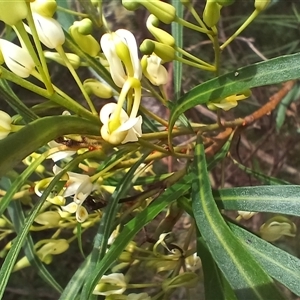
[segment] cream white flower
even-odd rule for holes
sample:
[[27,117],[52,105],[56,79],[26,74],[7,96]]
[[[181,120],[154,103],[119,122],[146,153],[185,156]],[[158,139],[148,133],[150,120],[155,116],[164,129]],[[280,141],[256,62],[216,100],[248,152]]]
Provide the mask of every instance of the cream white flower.
[[227,111],[237,106],[238,105],[238,101],[243,100],[247,98],[251,95],[251,90],[247,90],[240,93],[230,96],[226,97],[225,99],[221,99],[210,101],[207,103],[207,107],[211,110],[215,110],[219,108],[225,110],[223,111]]
[[0,140],[4,139],[11,131],[11,126],[12,120],[10,116],[5,112],[0,110]]
[[54,14],[57,8],[57,4],[55,0],[35,0],[35,1],[30,3],[31,9],[34,12],[46,17],[52,17]]
[[149,80],[152,84],[158,86],[166,84],[168,81],[168,73],[165,67],[161,65],[162,61],[162,59],[157,56],[152,54],[152,55],[143,57],[142,62],[143,73]]
[[242,211],[238,211],[239,216],[245,220],[249,220],[253,216],[258,213],[256,212]]
[[[85,221],[88,217],[88,213],[86,209],[82,205],[86,199],[96,187],[91,181],[89,175],[80,174],[72,172],[67,172],[68,176],[67,186],[64,192],[64,197],[66,197],[74,195],[73,202],[65,206],[61,206],[62,210],[71,213],[76,213],[76,217],[77,221],[81,223]],[[58,174],[61,170],[56,164],[53,169],[54,174]]]
[[103,275],[99,282],[96,286],[93,292],[93,294],[107,296],[115,294],[123,294],[123,293],[126,289],[126,285],[125,276],[121,273],[113,273],[109,275]]
[[140,80],[142,75],[141,67],[140,62],[138,56],[137,44],[134,35],[129,31],[124,29],[120,29],[115,32],[111,33],[107,33],[102,36],[100,41],[101,47],[105,56],[108,61],[111,75],[113,79],[117,86],[122,87],[129,76],[134,77]]
[[[90,178],[88,175],[76,173],[74,172],[67,172],[68,178],[66,186],[67,186],[65,190],[64,191],[64,197],[68,197],[76,194],[76,193],[81,185],[81,184],[85,183],[89,185],[91,188],[91,192],[92,190],[92,183],[90,182]],[[53,173],[56,175],[63,170],[55,164],[53,168]]]
[[119,126],[116,128],[111,128],[110,122],[113,117],[114,112],[118,105],[114,103],[108,103],[101,108],[100,115],[100,119],[103,124],[101,131],[102,138],[108,142],[116,145],[120,143],[124,144],[125,143],[138,141],[138,137],[142,137],[142,131],[141,127],[142,123],[142,117],[140,116],[132,118],[129,118],[128,114],[122,109],[119,120]]
[[188,271],[194,272],[199,269],[201,268],[201,261],[197,253],[194,253],[194,254],[190,256],[185,259],[186,267]]
[[[77,152],[73,150],[67,150],[65,151],[60,151],[53,154],[47,157],[48,159],[52,159],[55,163],[56,162],[60,160],[64,159],[73,155]],[[49,147],[52,148],[58,147],[62,145],[61,143],[57,143],[57,142],[53,140],[54,141],[50,141],[48,144]]]
[[[38,36],[41,42],[42,43],[47,47],[51,49],[54,49],[62,45],[65,41],[65,36],[61,26],[58,21],[52,18],[46,17],[43,16],[36,13],[32,13]],[[30,34],[31,32],[30,28],[26,25],[26,29]]]
[[262,238],[266,240],[271,242],[275,241],[279,239],[283,236],[295,237],[296,235],[297,229],[296,225],[292,221],[287,218],[283,216],[277,216],[270,219],[260,227],[260,234]]
[[34,61],[27,50],[18,46],[13,43],[10,42],[3,39],[0,39],[0,48],[5,63],[10,70],[17,75],[23,78],[29,77],[35,67]]

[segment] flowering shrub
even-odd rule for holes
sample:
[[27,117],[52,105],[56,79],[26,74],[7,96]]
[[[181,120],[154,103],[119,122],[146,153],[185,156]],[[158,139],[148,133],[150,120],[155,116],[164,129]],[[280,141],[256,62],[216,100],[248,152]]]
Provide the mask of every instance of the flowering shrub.
[[[277,215],[266,221],[256,235],[239,225],[242,219],[248,220],[260,212],[299,215],[299,187],[249,169],[239,164],[231,155],[231,144],[238,139],[239,132],[247,128],[260,118],[269,114],[294,88],[296,79],[300,77],[299,53],[281,56],[251,65],[243,66],[224,74],[222,67],[222,53],[270,4],[270,0],[255,0],[252,13],[229,38],[222,40],[218,27],[225,6],[234,5],[234,0],[203,0],[203,11],[196,10],[192,1],[158,1],[123,0],[122,5],[127,11],[148,10],[147,21],[143,25],[154,38],[137,42],[135,34],[128,30],[110,28],[100,0],[80,1],[82,11],[78,12],[58,6],[55,0],[13,1],[0,0],[0,19],[15,32],[18,41],[0,38],[0,93],[15,112],[14,117],[0,110],[0,216],[1,240],[7,242],[0,251],[4,261],[1,268],[0,295],[4,294],[10,275],[31,265],[38,269],[38,275],[60,294],[60,299],[87,299],[101,295],[108,299],[169,299],[174,291],[193,289],[202,279],[199,270],[204,272],[205,298],[212,299],[284,299],[274,280],[278,281],[300,297],[300,286],[293,283],[299,281],[300,260],[270,243],[284,237],[294,238],[296,234],[296,225],[286,216]],[[224,189],[224,184],[215,187],[210,181],[209,173],[228,158],[249,174],[270,185]],[[67,255],[71,243],[76,243],[82,258],[82,263],[67,285],[62,287],[44,265],[57,263],[54,256]],[[232,119],[231,111],[246,99],[250,99],[252,88],[285,82],[263,107],[248,115]],[[74,98],[58,87],[49,70],[49,59],[68,69],[85,103]],[[207,40],[211,46],[209,60],[199,53],[199,57],[184,49],[183,28]],[[29,108],[12,90],[11,82],[40,96],[41,103]],[[184,66],[199,70],[208,80],[184,92],[182,82],[190,77],[185,72]],[[201,105],[217,119],[215,123],[193,121],[186,112]],[[82,237],[91,227],[98,228],[91,249],[86,250]],[[176,240],[174,226],[184,218],[188,220],[183,241]],[[157,280],[133,275],[141,270],[151,270]],[[77,68],[87,68],[92,75],[82,81],[77,72]],[[238,212],[235,220],[223,216],[224,209]],[[154,112],[154,99],[158,101],[162,113]],[[184,10],[193,17],[193,22],[183,19]],[[166,166],[166,158],[181,161]],[[43,239],[36,238],[35,231],[44,231]],[[55,18],[58,11],[65,17]],[[49,107],[57,108],[56,115]],[[149,224],[150,231],[143,229]],[[102,105],[97,109],[100,98]]]

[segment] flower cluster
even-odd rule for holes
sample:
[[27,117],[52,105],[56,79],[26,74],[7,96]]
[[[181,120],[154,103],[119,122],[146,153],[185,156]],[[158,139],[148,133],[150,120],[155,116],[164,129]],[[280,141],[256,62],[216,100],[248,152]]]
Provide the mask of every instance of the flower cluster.
[[[122,29],[112,33],[107,33],[102,36],[100,42],[103,52],[108,62],[111,75],[116,85],[121,88],[121,92],[117,104],[111,103],[104,105],[100,112],[100,119],[103,125],[101,129],[101,134],[104,140],[116,145],[122,143],[132,142],[137,141],[142,134],[141,126],[142,124],[142,117],[137,115],[141,99],[141,81],[142,71],[140,62],[138,57],[137,44],[134,35],[129,31]],[[127,113],[123,108],[126,98],[128,99],[127,103],[131,103],[131,105],[127,105]]]
[[[253,113],[250,118],[223,121],[223,116],[251,95],[251,88],[258,85],[261,67],[249,68],[258,71],[253,78],[245,68],[219,76],[223,69],[221,56],[225,47],[234,40],[255,17],[268,6],[270,0],[255,0],[252,14],[235,33],[220,45],[218,25],[223,7],[233,4],[234,0],[206,0],[200,16],[190,0],[177,2],[196,20],[189,22],[181,17],[182,13],[167,1],[122,0],[122,4],[130,13],[142,7],[148,11],[145,27],[149,34],[138,44],[141,37],[126,29],[111,29],[101,0],[79,1],[80,11],[75,12],[59,6],[60,2],[53,0],[0,0],[0,18],[14,34],[16,41],[12,42],[7,35],[0,39],[0,93],[17,115],[11,116],[0,110],[0,212],[0,240],[16,237],[16,242],[9,241],[0,251],[1,259],[12,249],[10,270],[17,271],[30,265],[41,268],[40,273],[59,291],[59,285],[42,269],[44,264],[55,262],[54,256],[65,253],[75,240],[85,262],[81,266],[82,272],[74,275],[84,298],[100,295],[108,300],[138,300],[167,299],[174,290],[194,288],[202,278],[199,274],[203,257],[208,257],[217,271],[221,270],[229,285],[231,278],[224,270],[227,266],[219,257],[223,248],[225,257],[232,252],[230,243],[224,244],[224,234],[231,237],[238,222],[250,220],[260,210],[245,211],[244,199],[238,200],[238,191],[226,190],[225,195],[237,192],[235,204],[239,210],[235,224],[226,223],[213,198],[216,194],[209,185],[209,174],[219,161],[230,156],[230,145],[238,130],[258,115]],[[270,242],[296,235],[296,225],[286,217],[276,216],[265,222],[259,229],[260,238]],[[184,48],[181,31],[182,27],[188,28],[208,39],[205,47],[211,46],[211,52],[196,56]],[[207,116],[213,116],[217,121],[213,124],[203,124],[198,120],[191,121],[183,113],[197,105],[203,105]],[[38,95],[38,104],[29,107],[22,101],[23,93],[15,94],[7,80]],[[194,81],[184,85],[180,82],[189,76],[190,66],[202,73],[206,71],[212,80],[204,84]],[[71,81],[69,89],[65,89],[56,83],[58,73],[64,67]],[[156,277],[147,283],[136,280],[134,276],[141,269],[151,270]],[[93,247],[82,236],[94,225],[99,225]],[[253,278],[240,256],[233,271],[243,270],[245,278]],[[244,243],[240,238],[233,244],[241,249],[251,249],[251,243]],[[212,224],[207,216],[211,211],[218,226],[210,230]],[[37,241],[36,231],[51,235]],[[24,256],[17,261],[18,252],[24,244]],[[155,100],[158,104],[159,113],[150,107]],[[211,207],[208,211],[194,205],[206,206],[209,200]],[[220,204],[224,199],[222,190],[217,192]],[[14,168],[18,162],[22,163],[22,173],[18,174],[19,168]],[[183,237],[176,236],[178,227],[184,231]],[[62,24],[61,14],[71,16]],[[67,288],[63,293],[75,293],[74,289]],[[61,298],[70,299],[76,297],[63,294]],[[190,91],[185,90],[190,85],[198,85]],[[267,67],[270,73],[278,69]],[[248,188],[245,197],[252,192]]]

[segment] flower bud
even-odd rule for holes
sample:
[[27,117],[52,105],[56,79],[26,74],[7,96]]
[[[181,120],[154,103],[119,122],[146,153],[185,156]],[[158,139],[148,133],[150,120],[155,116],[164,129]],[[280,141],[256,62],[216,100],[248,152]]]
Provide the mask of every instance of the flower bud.
[[34,221],[39,224],[51,227],[54,227],[58,225],[61,218],[60,214],[56,211],[47,211],[40,214],[36,217]]
[[144,55],[141,61],[141,62],[143,73],[146,78],[154,85],[159,86],[167,83],[168,81],[168,73],[165,67],[161,65],[162,59],[155,55],[148,56]]
[[156,259],[150,260],[146,263],[147,267],[153,268],[155,269],[157,273],[164,272],[168,271],[173,270],[178,266],[178,260],[168,260],[164,258],[160,259],[154,258]]
[[96,57],[99,53],[101,49],[99,44],[95,38],[90,34],[92,30],[92,24],[90,20],[85,18],[86,19],[84,19],[80,21],[75,21],[71,27],[70,25],[69,32],[73,39],[81,49],[84,52],[93,57]]
[[86,79],[83,84],[84,88],[89,95],[92,94],[100,98],[107,99],[111,98],[113,95],[113,91],[111,87],[109,85],[102,83],[99,81],[95,79]]
[[19,76],[23,78],[29,77],[35,67],[34,61],[26,49],[20,47],[10,42],[3,39],[0,39],[0,49],[2,53],[2,56],[7,67],[14,73]]
[[280,238],[285,235],[286,236],[295,237],[296,235],[297,228],[295,224],[287,218],[282,216],[277,216],[270,219],[260,227],[260,233],[262,238],[270,242],[276,241]]
[[139,48],[142,53],[146,55],[151,55],[155,49],[155,46],[154,41],[153,41],[149,39],[145,39],[140,46],[140,48]]
[[109,275],[103,275],[99,282],[96,286],[93,292],[93,294],[99,295],[103,295],[108,296],[114,294],[122,294],[126,289],[126,285],[125,276],[121,273],[113,273]]
[[52,198],[49,198],[48,196],[47,201],[55,205],[61,206],[65,205],[66,201],[66,199],[62,196],[56,196]]
[[62,253],[66,251],[69,247],[69,243],[64,239],[57,239],[59,240],[53,239],[52,241],[45,244],[40,248],[37,252],[38,257],[44,262],[46,263],[48,261],[49,264],[49,259],[53,260],[49,257],[49,255],[57,255]]
[[122,0],[122,4],[127,10],[132,11],[137,10],[141,5],[138,0]]
[[14,266],[13,271],[14,272],[15,272],[22,269],[27,267],[31,265],[30,264],[28,258],[25,256],[23,257],[19,260],[18,260]]
[[125,8],[129,10],[136,10],[139,6],[139,4],[143,5],[150,13],[154,15],[161,21],[166,24],[169,24],[176,19],[176,12],[175,8],[171,5],[167,3],[158,0],[146,1],[141,0],[137,1],[122,0],[122,3]]
[[146,25],[148,29],[155,38],[157,41],[170,46],[172,47],[175,45],[175,41],[174,37],[165,31],[159,28],[158,29],[159,23],[159,19],[152,14],[148,17],[146,24]]
[[210,101],[206,104],[209,109],[212,110],[216,110],[219,108],[220,108],[226,111],[230,110],[230,109],[235,107],[238,105],[238,101],[243,100],[247,98],[251,95],[251,90],[245,90],[247,91],[243,91],[234,95],[229,96],[224,99],[218,99],[211,101]]
[[203,14],[203,19],[207,26],[211,27],[215,26],[218,22],[220,18],[220,8],[221,8],[217,2],[215,1],[217,0],[207,0],[205,8]]
[[16,25],[16,23],[27,17],[28,11],[26,0],[0,0],[0,20],[9,25],[12,26]]
[[256,10],[258,11],[262,11],[263,10],[268,6],[271,1],[272,0],[255,0],[255,1],[254,5]]
[[52,18],[57,8],[57,4],[55,0],[35,0],[35,1],[30,3],[32,11],[46,17]]
[[93,24],[91,20],[87,18],[85,18],[80,21],[76,21],[78,22],[76,23],[78,32],[83,35],[88,35],[92,33],[93,28]]
[[198,255],[197,257],[197,253],[193,253],[195,254],[188,256],[185,260],[186,267],[188,271],[194,272],[202,267],[201,261],[199,257]]
[[5,219],[1,218],[0,219],[0,228],[4,228],[5,227],[7,223]]
[[228,6],[234,3],[236,1],[234,0],[216,0],[217,3],[222,6]]
[[[46,17],[43,16],[36,13],[32,13],[37,32],[40,41],[47,47],[51,49],[54,49],[62,45],[65,41],[65,36],[61,26],[58,21],[52,18]],[[28,30],[31,34],[31,31],[28,26],[26,26],[26,30]]]
[[1,110],[0,111],[0,140],[4,139],[11,131],[11,126],[12,120],[10,116],[5,112]]
[[195,287],[199,280],[199,278],[197,274],[190,272],[186,272],[176,276],[173,278],[165,280],[162,284],[162,288],[164,292],[166,292],[172,289],[174,289],[180,287],[190,288]]
[[189,0],[180,0],[181,4],[187,6],[185,5],[190,5],[191,3],[191,1]]
[[[25,165],[30,166],[30,164],[31,164],[42,155],[35,152],[33,152],[22,161]],[[41,164],[35,169],[35,173],[36,172],[41,174],[45,172],[45,167]]]
[[[44,51],[44,56],[48,59],[52,60],[62,65],[66,66],[66,64],[65,62],[57,52]],[[79,56],[73,53],[66,53],[66,55],[69,61],[75,70],[79,68],[81,64],[81,60]]]
[[[163,62],[167,62],[172,61],[176,58],[175,53],[175,49],[170,46],[166,45],[162,43],[157,42],[147,39],[143,41],[143,42],[140,46],[140,50],[143,54],[152,54],[152,52],[154,52],[157,56],[161,58]],[[152,47],[153,51],[151,52],[149,53],[149,51]]]

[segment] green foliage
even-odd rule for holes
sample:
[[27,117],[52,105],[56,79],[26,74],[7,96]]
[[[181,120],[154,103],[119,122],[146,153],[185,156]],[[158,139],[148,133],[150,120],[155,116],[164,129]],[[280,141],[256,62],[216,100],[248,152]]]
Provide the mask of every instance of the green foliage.
[[[58,1],[56,20],[49,18],[45,25],[42,18],[24,9],[24,3],[20,4],[20,20],[14,20],[21,47],[0,39],[0,95],[15,113],[13,117],[0,110],[0,226],[1,256],[4,260],[0,270],[0,298],[8,297],[7,286],[13,272],[31,267],[47,287],[59,294],[60,299],[97,299],[99,294],[108,299],[173,299],[173,292],[181,289],[188,300],[198,298],[193,292],[201,283],[204,287],[200,299],[287,299],[286,294],[300,296],[298,281],[300,262],[292,253],[295,240],[296,218],[300,217],[299,186],[292,179],[280,176],[280,162],[269,171],[261,164],[258,170],[251,165],[253,153],[260,151],[266,155],[271,150],[260,145],[249,153],[239,146],[247,136],[249,144],[253,139],[256,122],[275,112],[275,118],[270,118],[273,130],[278,132],[278,144],[298,126],[297,120],[289,120],[290,106],[296,105],[299,97],[300,53],[295,53],[299,40],[286,41],[287,35],[271,49],[263,43],[275,26],[280,36],[288,29],[295,30],[299,21],[296,8],[292,6],[293,14],[278,18],[277,5],[266,0],[262,6],[232,1],[208,1],[203,12],[204,5],[187,1],[174,1],[170,4],[155,0],[151,4],[141,1],[123,1],[124,7],[115,2],[92,0],[69,5],[68,1]],[[130,21],[148,11],[168,25],[177,45],[165,45],[164,36],[171,36],[164,24],[156,32],[152,42],[141,28],[134,28]],[[68,34],[71,24],[83,19],[87,21],[89,28],[80,28],[80,38],[93,41],[93,50]],[[40,41],[47,45],[47,41],[56,44],[53,54],[55,66],[46,61]],[[116,19],[132,30],[116,29],[107,12],[107,7],[114,9]],[[56,6],[55,1],[41,2],[43,9],[38,12],[47,16]],[[252,41],[243,37],[252,27],[262,53],[255,48]],[[64,68],[71,74],[64,88],[56,81]],[[243,52],[239,39],[250,47],[264,62],[253,58],[253,53]],[[39,101],[30,106],[23,96],[28,89]],[[0,0],[1,19],[10,19],[5,1]],[[84,82],[92,79],[103,91],[86,89]],[[60,269],[60,260],[67,260],[73,271]],[[148,54],[140,61],[138,47],[142,44]],[[195,40],[203,47],[199,52],[190,49]],[[104,90],[112,99],[98,99]],[[239,13],[244,9],[253,11],[248,16]],[[248,221],[254,214],[259,218],[255,221]],[[279,249],[277,239],[286,245]],[[134,32],[139,34],[139,46],[136,41]],[[55,268],[65,275],[56,276]],[[265,101],[261,105],[258,90]],[[25,15],[27,29],[21,21]],[[234,179],[228,180],[226,172]],[[61,46],[62,35],[66,39]],[[272,59],[264,59],[270,54]]]

